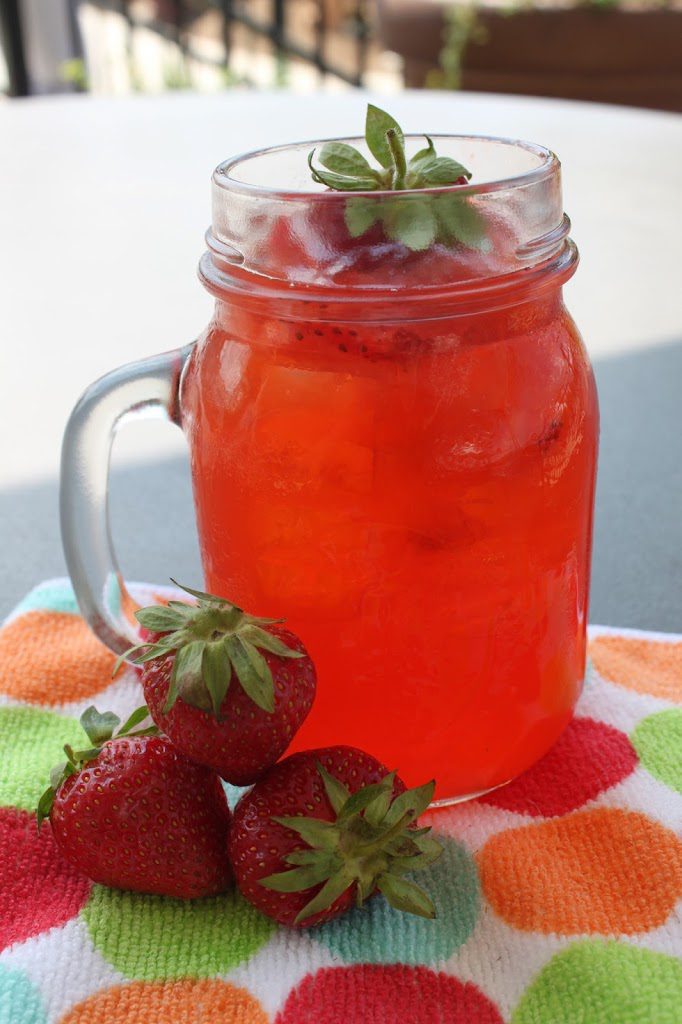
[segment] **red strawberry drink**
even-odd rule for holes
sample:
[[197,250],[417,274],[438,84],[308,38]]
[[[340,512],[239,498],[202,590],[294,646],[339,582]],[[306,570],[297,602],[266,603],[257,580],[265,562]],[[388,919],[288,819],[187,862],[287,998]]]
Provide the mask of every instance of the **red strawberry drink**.
[[[472,184],[419,194],[357,196],[311,183],[295,194],[261,193],[247,184],[305,159],[302,147],[228,164],[216,174],[212,253],[201,265],[205,283],[218,297],[215,318],[193,352],[181,389],[183,425],[189,436],[198,525],[207,588],[266,614],[282,614],[310,651],[318,673],[317,699],[292,749],[344,743],[372,750],[386,765],[398,765],[408,786],[429,774],[438,778],[437,798],[461,797],[500,785],[528,767],[552,745],[569,720],[583,680],[598,412],[591,369],[577,330],[562,302],[561,285],[572,275],[577,258],[562,219],[558,161],[543,149],[502,142],[456,138],[434,141],[473,170]],[[246,254],[242,265],[230,261],[230,244]]]
[[[238,157],[218,167],[213,179],[213,221],[199,275],[216,300],[214,318],[195,346],[116,371],[90,389],[74,413],[65,440],[61,513],[67,558],[82,610],[102,638],[120,653],[132,643],[102,509],[104,432],[129,408],[161,404],[187,433],[206,590],[260,616],[284,618],[317,669],[317,696],[291,750],[343,744],[371,751],[389,768],[399,767],[407,787],[435,776],[438,800],[460,799],[502,784],[529,767],[554,743],[570,718],[583,681],[598,418],[596,394],[588,357],[561,295],[578,262],[562,206],[559,160],[548,150],[528,143],[455,135],[405,137],[392,117],[370,106],[365,140],[287,146]],[[268,761],[292,736],[290,724],[255,753]],[[309,677],[296,708],[296,723],[305,716],[314,680]],[[223,633],[231,636],[230,609],[223,609]],[[274,700],[286,725],[287,699]]]

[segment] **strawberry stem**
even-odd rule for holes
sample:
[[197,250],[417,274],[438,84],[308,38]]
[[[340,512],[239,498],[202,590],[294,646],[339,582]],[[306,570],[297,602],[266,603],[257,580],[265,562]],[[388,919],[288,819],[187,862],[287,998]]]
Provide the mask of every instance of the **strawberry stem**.
[[391,127],[386,133],[386,138],[390,151],[394,167],[392,178],[392,190],[403,190],[406,186],[407,164],[404,146],[404,142],[399,138],[395,129]]
[[413,884],[402,880],[403,873],[424,869],[443,853],[440,844],[426,834],[431,830],[414,828],[414,822],[432,800],[435,785],[434,781],[392,797],[395,773],[387,774],[380,782],[361,788],[351,795],[343,784],[318,763],[317,768],[335,818],[331,821],[304,816],[273,817],[273,821],[293,831],[308,844],[308,849],[296,851],[286,859],[290,867],[283,871],[260,879],[261,886],[279,892],[297,892],[319,887],[295,919],[299,923],[327,910],[346,889],[353,887],[358,907],[378,888],[386,892],[387,899],[399,909],[425,916],[435,916],[431,900]]
[[124,652],[114,668],[114,674],[124,659],[140,665],[157,658],[174,657],[171,679],[163,712],[169,714],[178,698],[220,720],[221,707],[233,676],[250,699],[268,714],[273,714],[275,694],[272,673],[267,661],[261,652],[265,651],[285,659],[300,659],[306,656],[303,652],[292,649],[266,627],[278,624],[284,620],[253,616],[224,598],[192,589],[172,581],[196,599],[196,605],[173,601],[166,606],[155,605],[136,611],[136,618],[142,627],[162,635],[155,640],[143,641]]

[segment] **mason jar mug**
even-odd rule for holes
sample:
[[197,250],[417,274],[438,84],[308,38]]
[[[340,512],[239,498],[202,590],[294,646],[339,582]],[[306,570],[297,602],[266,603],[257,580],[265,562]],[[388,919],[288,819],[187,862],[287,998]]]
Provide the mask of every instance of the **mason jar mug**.
[[[119,654],[134,638],[124,586],[111,546],[106,518],[107,467],[113,429],[123,416],[161,410],[187,434],[205,588],[258,615],[281,616],[304,641],[318,668],[318,695],[292,749],[343,743],[366,749],[413,784],[434,776],[442,803],[482,793],[513,779],[549,749],[570,719],[584,676],[598,413],[592,372],[580,336],[562,301],[562,287],[575,270],[577,255],[562,207],[559,161],[541,146],[500,139],[446,136],[435,140],[439,151],[465,162],[474,172],[471,185],[410,192],[353,194],[327,191],[309,179],[306,157],[310,145],[281,147],[241,156],[219,166],[213,176],[213,221],[199,278],[215,299],[214,318],[194,344],[117,370],[89,388],[72,414],[64,440],[61,519],[67,560],[82,611],[100,638]],[[408,245],[394,226],[407,220],[421,227]]]

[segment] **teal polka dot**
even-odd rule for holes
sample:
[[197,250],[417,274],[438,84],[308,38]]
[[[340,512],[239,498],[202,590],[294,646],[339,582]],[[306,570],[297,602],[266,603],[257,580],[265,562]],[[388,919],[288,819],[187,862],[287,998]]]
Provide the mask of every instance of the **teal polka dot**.
[[46,1016],[39,993],[23,972],[0,965],[0,1024],[45,1024]]
[[394,911],[381,895],[375,896],[362,908],[352,910],[345,915],[315,929],[313,936],[348,963],[382,963],[433,964],[445,960],[466,941],[475,926],[480,906],[480,890],[476,866],[471,856],[459,843],[439,837],[444,844],[444,853],[433,866],[414,875],[413,879],[430,895],[436,907],[437,917],[434,921]]
[[35,587],[20,603],[14,611],[21,614],[35,610],[46,610],[74,614],[80,614],[71,583],[65,581],[52,583],[48,582]]
[[238,787],[221,779],[221,783],[227,799],[229,807],[233,810],[235,806],[241,797],[251,787]]
[[553,957],[525,992],[511,1018],[513,1024],[666,1024],[680,1024],[682,1003],[682,965],[673,957],[613,941],[594,940],[575,943]]

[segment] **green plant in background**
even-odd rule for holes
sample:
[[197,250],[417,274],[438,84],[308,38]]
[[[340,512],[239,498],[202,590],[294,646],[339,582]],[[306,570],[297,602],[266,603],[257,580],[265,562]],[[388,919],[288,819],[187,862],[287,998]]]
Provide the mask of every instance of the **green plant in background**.
[[220,73],[221,83],[224,88],[230,88],[246,84],[243,77],[227,65],[221,67],[219,73]]
[[89,87],[89,80],[84,60],[80,58],[74,58],[62,62],[59,68],[59,73],[61,80],[74,86],[77,91],[87,91]]
[[[427,88],[455,90],[460,89],[464,54],[469,44],[483,44],[487,41],[488,33],[481,17],[481,10],[474,1],[451,4],[444,13],[443,47],[439,55],[439,67],[432,70],[427,74],[425,84]],[[499,12],[511,16],[521,11],[527,11],[537,7],[533,0],[511,0],[500,5]],[[623,0],[575,0],[575,6],[604,10],[620,7]],[[652,7],[670,7],[670,0],[643,0],[644,5]]]
[[427,88],[458,90],[461,85],[462,62],[464,51],[471,42],[479,44],[486,42],[487,32],[481,21],[479,10],[472,2],[465,4],[455,4],[447,9],[444,16],[445,24],[443,35],[444,45],[439,57],[440,67],[429,72],[426,81]]
[[171,91],[186,90],[192,88],[192,80],[184,61],[181,57],[177,62],[166,63],[162,71],[164,88]]
[[290,62],[286,54],[282,51],[278,51],[275,59],[274,78],[273,84],[275,88],[285,88],[289,86],[290,82]]

